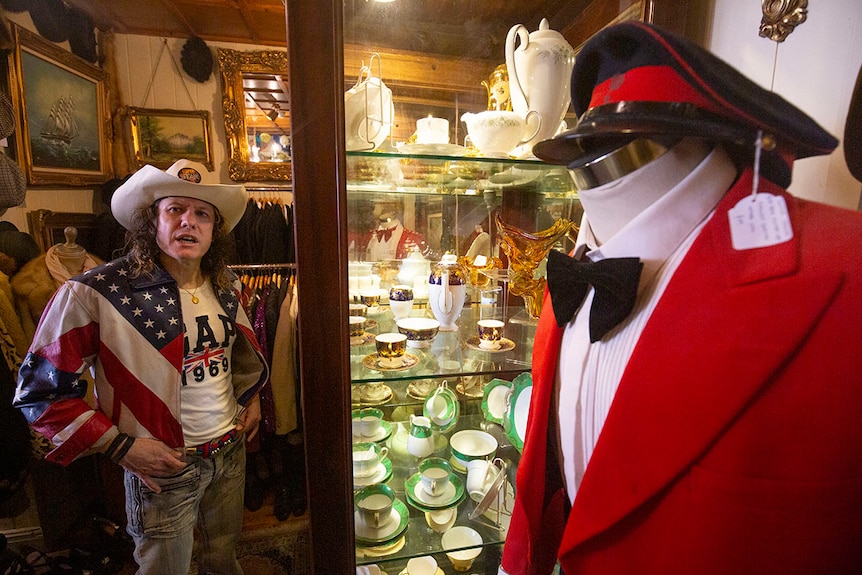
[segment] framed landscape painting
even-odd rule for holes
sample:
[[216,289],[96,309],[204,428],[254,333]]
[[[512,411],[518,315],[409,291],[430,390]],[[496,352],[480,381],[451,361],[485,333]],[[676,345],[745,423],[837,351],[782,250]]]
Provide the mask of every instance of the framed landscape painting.
[[110,145],[111,124],[107,98],[106,75],[103,71],[24,28],[13,26],[15,48],[9,55],[10,88],[18,119],[15,140],[18,159],[30,185],[60,184],[76,186],[102,183],[112,176]]
[[211,172],[214,168],[212,148],[210,136],[210,113],[206,111],[186,111],[127,107],[124,113],[126,120],[133,166],[139,168],[148,164],[163,169],[167,168],[178,159],[186,159],[203,163]]

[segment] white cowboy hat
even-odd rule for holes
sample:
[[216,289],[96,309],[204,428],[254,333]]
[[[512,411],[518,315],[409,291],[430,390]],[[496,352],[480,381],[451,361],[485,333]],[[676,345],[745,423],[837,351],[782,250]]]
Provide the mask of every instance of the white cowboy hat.
[[219,184],[215,172],[209,172],[203,164],[181,158],[164,171],[149,165],[142,167],[117,189],[111,199],[111,210],[117,221],[126,229],[130,229],[136,210],[147,207],[165,197],[189,197],[210,203],[218,210],[224,219],[228,231],[232,230],[242,217],[245,211],[247,196],[243,185],[231,184]]

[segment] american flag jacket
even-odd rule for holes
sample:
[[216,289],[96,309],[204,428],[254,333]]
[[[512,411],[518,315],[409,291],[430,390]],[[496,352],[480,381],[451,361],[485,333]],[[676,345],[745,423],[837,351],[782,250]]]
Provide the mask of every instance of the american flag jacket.
[[[183,432],[179,419],[184,353],[184,333],[178,286],[165,270],[158,268],[152,274],[131,278],[129,261],[122,258],[95,268],[69,280],[59,288],[45,309],[29,351],[20,369],[14,405],[20,408],[32,427],[51,441],[54,447],[45,459],[65,465],[79,457],[98,451],[119,432],[138,437],[157,438],[173,448],[183,447]],[[234,281],[234,289],[215,291],[225,313],[226,329],[236,328],[230,363],[235,396],[240,405],[245,405],[268,380],[269,371],[247,316],[239,302],[238,282]],[[85,401],[86,383],[79,378],[89,367],[95,382],[95,409]],[[220,357],[211,361],[227,361]]]

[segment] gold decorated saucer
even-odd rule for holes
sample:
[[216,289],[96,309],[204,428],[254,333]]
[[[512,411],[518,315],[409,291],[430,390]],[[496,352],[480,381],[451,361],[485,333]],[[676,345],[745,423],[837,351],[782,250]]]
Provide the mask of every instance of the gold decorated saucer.
[[399,371],[408,369],[416,366],[419,362],[419,358],[413,354],[407,353],[398,361],[390,363],[392,360],[380,357],[378,353],[373,353],[364,357],[362,361],[363,365],[368,368],[379,371]]
[[367,332],[365,332],[359,336],[350,336],[350,346],[362,346],[372,344],[375,340],[375,334]]
[[475,335],[466,340],[466,345],[470,348],[475,350],[493,353],[497,353],[510,351],[515,348],[515,343],[511,340],[507,338],[501,338],[499,347],[495,348],[489,348],[481,347],[478,335]]

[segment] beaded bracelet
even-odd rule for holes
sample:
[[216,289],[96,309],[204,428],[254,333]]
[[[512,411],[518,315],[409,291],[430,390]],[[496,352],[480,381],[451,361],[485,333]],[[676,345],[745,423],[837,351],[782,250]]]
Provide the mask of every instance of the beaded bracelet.
[[120,462],[130,449],[135,441],[135,438],[130,436],[126,436],[125,441],[119,449],[111,456],[111,460],[115,463],[119,464]]

